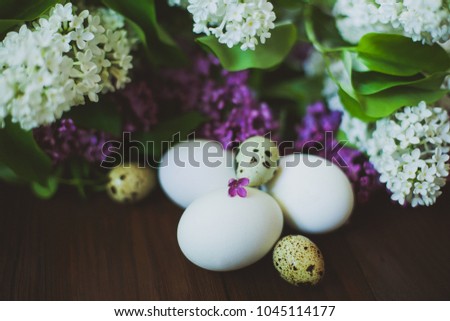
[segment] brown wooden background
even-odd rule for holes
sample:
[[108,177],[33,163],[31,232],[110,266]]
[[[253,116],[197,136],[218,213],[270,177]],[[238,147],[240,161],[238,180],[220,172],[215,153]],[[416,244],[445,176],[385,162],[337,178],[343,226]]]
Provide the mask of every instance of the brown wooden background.
[[224,273],[209,272],[196,267],[185,259],[179,249],[176,239],[177,222],[183,211],[174,205],[158,189],[147,200],[137,205],[121,206],[112,203],[105,195],[99,194],[86,201],[81,200],[73,190],[63,190],[51,201],[37,200],[27,189],[2,185],[0,189],[0,299],[7,300],[239,300],[374,300],[423,300],[450,299],[450,196],[442,198],[434,208],[404,209],[387,201],[388,196],[384,194],[378,196],[367,206],[357,209],[350,224],[336,232],[321,236],[311,236],[324,253],[326,264],[326,275],[322,283],[316,287],[294,287],[282,280],[272,266],[270,254],[254,265],[239,271]]

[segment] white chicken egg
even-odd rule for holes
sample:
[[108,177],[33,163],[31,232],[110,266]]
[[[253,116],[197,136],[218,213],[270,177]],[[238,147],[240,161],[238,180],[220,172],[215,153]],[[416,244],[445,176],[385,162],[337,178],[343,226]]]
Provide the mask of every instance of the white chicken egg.
[[226,188],[207,194],[193,202],[184,212],[179,222],[178,229],[178,243],[185,256],[193,263],[205,269],[216,271],[227,271],[239,269],[252,264],[260,259],[268,253],[280,236],[283,224],[283,216],[280,208],[277,203],[270,195],[253,188],[247,188],[247,197],[230,197]]
[[303,154],[293,154],[280,158],[279,167],[275,176],[268,184],[268,191],[278,202],[289,225],[303,232],[310,233],[326,233],[341,227],[350,217],[354,204],[354,197],[351,184],[347,177],[340,168],[321,157]]
[[209,192],[219,188],[226,187],[230,178],[235,178],[235,173],[233,167],[233,159],[231,151],[224,151],[221,143],[204,140],[196,140],[192,141],[182,142],[169,149],[163,157],[158,172],[158,176],[161,187],[170,199],[184,209],[195,199]]

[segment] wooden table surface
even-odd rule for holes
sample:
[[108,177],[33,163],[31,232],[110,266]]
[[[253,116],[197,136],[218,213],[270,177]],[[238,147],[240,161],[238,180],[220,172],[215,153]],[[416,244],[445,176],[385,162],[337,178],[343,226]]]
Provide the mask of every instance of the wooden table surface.
[[[27,189],[2,185],[0,189],[1,200],[0,221],[0,299],[5,300],[330,300],[450,300],[450,197],[441,198],[436,206],[431,208],[405,209],[389,202],[386,194],[379,195],[366,206],[356,209],[350,224],[338,231],[330,234],[310,237],[322,250],[326,264],[326,274],[321,284],[315,287],[294,287],[282,280],[272,266],[270,254],[252,266],[238,271],[223,273],[205,271],[195,266],[185,259],[178,246],[176,238],[177,224],[182,211],[174,205],[158,190],[142,203],[130,206],[122,206],[112,203],[106,195],[98,194],[83,202],[73,190],[60,191],[51,201],[37,200]],[[284,234],[293,232],[285,229]]]

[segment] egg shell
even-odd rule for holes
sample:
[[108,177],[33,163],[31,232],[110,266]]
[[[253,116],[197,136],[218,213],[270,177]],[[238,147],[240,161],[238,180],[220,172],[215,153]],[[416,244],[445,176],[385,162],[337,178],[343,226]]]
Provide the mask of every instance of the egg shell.
[[148,196],[151,191],[156,187],[156,179],[154,171],[149,168],[139,167],[135,163],[130,163],[113,168],[108,175],[109,181],[106,188],[108,195],[115,201],[121,203],[132,203],[137,202]]
[[194,201],[184,212],[179,222],[177,234],[179,246],[186,257],[195,264],[205,269],[216,271],[227,271],[239,269],[254,263],[267,254],[279,238],[282,230],[283,220],[281,209],[271,196],[254,188],[247,188],[248,194],[246,198],[228,196],[228,190],[224,188],[210,193]]
[[222,145],[216,142],[204,140],[196,140],[194,141],[182,142],[169,149],[162,158],[160,167],[158,169],[158,176],[161,187],[169,198],[180,207],[185,208],[193,201],[197,198],[207,193],[216,189],[226,187],[230,178],[235,178],[233,166],[233,157],[231,151],[224,151]]
[[236,176],[239,178],[248,178],[250,182],[249,186],[260,186],[272,179],[277,168],[277,163],[279,159],[279,152],[276,143],[267,138],[260,136],[253,136],[241,143],[236,158]]
[[281,239],[275,246],[273,253],[273,262],[281,277],[290,283],[295,285],[306,284],[308,283],[314,285],[318,283],[322,278],[325,272],[325,266],[323,257],[320,250],[312,241],[305,237],[300,235],[290,235]]
[[289,225],[303,232],[312,233],[324,233],[332,231],[342,226],[350,217],[354,204],[354,196],[351,184],[347,177],[340,168],[321,157],[299,153],[281,157],[279,167],[273,180],[267,185],[268,191],[278,202]]

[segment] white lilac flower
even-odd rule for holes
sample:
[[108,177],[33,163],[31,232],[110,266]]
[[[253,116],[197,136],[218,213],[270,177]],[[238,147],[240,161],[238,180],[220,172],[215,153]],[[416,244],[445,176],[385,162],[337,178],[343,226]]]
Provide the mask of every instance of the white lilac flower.
[[[114,10],[107,8],[100,8],[96,10],[96,16],[91,16],[91,20],[92,19],[96,20],[96,23],[94,23],[90,22],[91,26],[93,25],[97,25],[101,24],[106,30],[110,30],[114,31],[119,29],[123,29],[125,26],[125,18]],[[97,21],[95,17],[101,18]]]
[[313,77],[320,76],[324,75],[326,69],[326,65],[322,55],[321,53],[315,50],[311,52],[307,58],[303,63],[303,68],[306,76],[309,77]]
[[52,123],[73,106],[85,103],[86,97],[91,101],[98,102],[98,93],[121,89],[129,80],[127,71],[131,68],[130,43],[126,30],[122,29],[124,25],[123,18],[111,10],[100,10],[98,15],[85,10],[77,14],[71,4],[64,5],[58,4],[51,10],[48,17],[39,19],[30,26],[22,25],[18,32],[10,32],[0,44],[0,125],[4,126],[4,119],[10,115],[13,122],[20,123],[21,127],[28,130],[44,124]]
[[401,34],[414,40],[429,44],[440,42],[444,42],[450,39],[450,0],[337,0],[334,8],[333,13],[337,19],[337,26],[343,38],[352,43],[357,43],[364,34],[371,32],[377,32]]
[[207,35],[211,34],[218,38],[219,42],[226,45],[230,48],[239,44],[242,50],[254,50],[259,43],[264,44],[271,35],[270,30],[275,27],[274,22],[276,18],[272,4],[266,0],[169,0],[169,5],[176,5],[186,7],[189,12],[193,15],[194,24],[193,29],[194,33],[203,33]]
[[428,107],[425,102],[421,102],[418,106],[406,107],[390,117],[377,121],[376,126],[371,139],[368,139],[367,152],[375,168],[381,175],[380,179],[392,193],[392,199],[403,205],[408,202],[414,207],[420,205],[428,206],[434,204],[441,193],[441,188],[446,184],[446,179],[449,174],[450,129],[450,124],[448,112],[440,107]]
[[346,111],[343,112],[342,120],[340,128],[345,134],[349,142],[363,152],[365,152],[368,140],[371,138],[371,132],[369,124],[360,120],[360,119],[353,117]]

